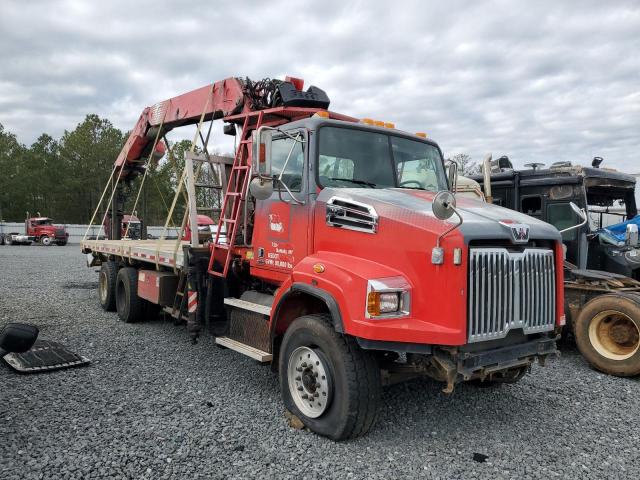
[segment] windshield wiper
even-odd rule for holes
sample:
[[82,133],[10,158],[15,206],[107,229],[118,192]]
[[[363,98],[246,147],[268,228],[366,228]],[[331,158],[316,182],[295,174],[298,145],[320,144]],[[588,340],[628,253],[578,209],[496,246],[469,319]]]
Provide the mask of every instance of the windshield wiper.
[[361,180],[344,178],[340,178],[330,177],[330,180],[343,181],[349,182],[360,185],[364,185],[368,186],[372,188],[376,188],[377,184]]

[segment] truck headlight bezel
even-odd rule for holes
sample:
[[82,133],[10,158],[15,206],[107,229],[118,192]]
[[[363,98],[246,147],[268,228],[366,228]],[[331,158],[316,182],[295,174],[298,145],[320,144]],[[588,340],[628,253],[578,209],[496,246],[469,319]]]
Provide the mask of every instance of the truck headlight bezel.
[[411,294],[410,295],[411,287],[405,278],[401,276],[395,276],[368,280],[365,307],[365,317],[371,319],[399,318],[409,316],[411,304],[410,300]]

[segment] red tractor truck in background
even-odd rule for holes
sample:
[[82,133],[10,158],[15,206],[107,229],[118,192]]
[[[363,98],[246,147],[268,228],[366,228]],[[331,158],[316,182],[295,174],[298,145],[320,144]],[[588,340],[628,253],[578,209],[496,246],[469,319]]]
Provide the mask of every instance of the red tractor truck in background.
[[[190,240],[83,240],[81,245],[89,266],[99,266],[98,298],[104,310],[116,310],[122,322],[141,322],[159,308],[187,326],[193,342],[206,328],[220,345],[270,365],[279,375],[284,406],[313,431],[337,440],[364,435],[375,422],[383,385],[425,375],[443,382],[445,392],[451,393],[458,382],[504,383],[518,381],[536,363],[556,354],[555,336],[565,322],[563,307],[563,251],[559,232],[551,225],[511,210],[454,195],[456,171],[447,175],[441,148],[424,134],[404,132],[387,122],[355,118],[330,111],[327,93],[313,85],[304,91],[302,79],[252,81],[248,79],[229,78],[145,108],[117,159],[103,197],[114,199],[119,185],[132,181],[169,148],[165,133],[184,125],[197,125],[191,151],[187,153],[167,223],[178,200],[187,202],[182,227],[191,229]],[[197,219],[203,172],[215,167],[224,178],[224,194],[213,238],[200,239]],[[206,150],[214,120],[224,121],[223,133],[239,136],[234,159],[217,157]]]
[[38,211],[38,217],[30,217],[28,212],[25,222],[25,233],[21,234],[16,232],[12,232],[4,235],[3,241],[10,245],[31,245],[32,242],[36,242],[46,246],[53,244],[63,246],[67,244],[69,235],[63,227],[54,225],[52,219],[47,217],[41,217]]

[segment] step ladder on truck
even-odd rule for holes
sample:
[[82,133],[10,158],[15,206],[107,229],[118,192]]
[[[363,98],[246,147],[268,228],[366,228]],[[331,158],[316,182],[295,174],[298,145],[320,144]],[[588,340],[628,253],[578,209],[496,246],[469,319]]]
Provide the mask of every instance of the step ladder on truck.
[[[141,175],[143,184],[151,163],[172,152],[165,134],[183,125],[198,125],[165,222],[165,231],[183,203],[182,232],[191,232],[172,241],[163,234],[155,240],[83,240],[82,247],[90,266],[100,266],[98,293],[102,308],[115,311],[125,323],[144,320],[161,308],[178,322],[185,321],[192,340],[209,331],[220,345],[272,366],[279,376],[284,406],[313,431],[337,440],[364,435],[374,424],[383,385],[426,375],[443,382],[446,394],[462,381],[489,384],[518,381],[534,364],[556,354],[555,335],[564,322],[562,292],[562,251],[559,233],[547,224],[509,210],[484,205],[454,196],[455,172],[448,177],[440,148],[424,134],[400,131],[390,122],[354,118],[328,110],[329,98],[319,87],[304,88],[303,80],[288,77],[284,80],[228,78],[146,108],[120,153],[94,216],[110,213],[117,220],[121,215],[111,202],[121,186]],[[203,195],[198,193],[203,166],[214,166],[224,192],[217,205],[217,227],[208,233],[199,230],[196,222]],[[233,160],[207,153],[212,123],[222,119],[223,132],[239,139]]]

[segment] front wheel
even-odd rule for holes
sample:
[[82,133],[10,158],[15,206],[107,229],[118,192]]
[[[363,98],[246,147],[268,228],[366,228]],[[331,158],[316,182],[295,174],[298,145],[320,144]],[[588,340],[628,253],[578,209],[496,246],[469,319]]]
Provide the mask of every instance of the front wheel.
[[587,302],[578,316],[575,325],[575,333],[576,343],[581,353],[593,367],[607,374],[626,377],[640,374],[640,295],[636,294],[617,293],[598,296]]
[[374,423],[379,409],[381,391],[380,372],[374,357],[359,347],[353,338],[338,334],[333,328],[328,315],[306,315],[295,320],[285,334],[280,352],[279,367],[281,390],[285,407],[296,415],[310,430],[335,440],[342,440],[361,436],[367,433]]
[[45,235],[40,238],[40,242],[43,246],[47,246],[51,245],[52,241],[50,237],[46,235]]

